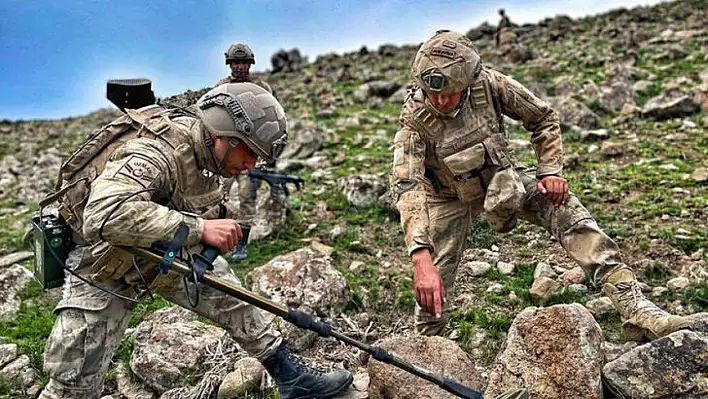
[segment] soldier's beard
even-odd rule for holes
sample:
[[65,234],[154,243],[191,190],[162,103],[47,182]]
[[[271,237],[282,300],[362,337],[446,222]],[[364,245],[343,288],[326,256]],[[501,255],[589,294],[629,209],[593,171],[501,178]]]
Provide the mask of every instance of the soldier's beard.
[[249,77],[249,72],[236,71],[232,71],[232,76],[235,81],[240,83],[241,82],[247,82]]

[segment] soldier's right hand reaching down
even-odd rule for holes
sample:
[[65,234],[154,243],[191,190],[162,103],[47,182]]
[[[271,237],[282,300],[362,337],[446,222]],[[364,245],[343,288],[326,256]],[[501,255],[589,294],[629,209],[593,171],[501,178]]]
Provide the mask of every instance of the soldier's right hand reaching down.
[[240,226],[234,219],[216,219],[212,220],[204,220],[204,227],[202,233],[201,241],[205,244],[218,248],[222,254],[224,254],[230,251],[235,247],[237,242],[242,238],[242,231]]
[[421,308],[430,313],[434,314],[436,318],[440,318],[442,313],[442,308],[445,298],[445,290],[443,282],[436,268],[433,263],[432,256],[428,249],[424,249],[416,251],[412,255],[412,259],[414,266],[414,282],[416,299]]

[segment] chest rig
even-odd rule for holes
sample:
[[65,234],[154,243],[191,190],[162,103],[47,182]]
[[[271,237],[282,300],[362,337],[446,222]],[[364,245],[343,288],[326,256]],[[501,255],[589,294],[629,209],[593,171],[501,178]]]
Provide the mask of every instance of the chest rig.
[[508,167],[511,163],[507,154],[507,144],[499,100],[494,86],[489,83],[486,74],[482,73],[476,84],[469,89],[469,93],[457,115],[453,118],[441,116],[426,106],[421,106],[415,113],[415,119],[427,134],[426,175],[430,180],[435,179],[442,191],[455,195],[462,201],[469,202],[483,198],[489,181],[496,171]]

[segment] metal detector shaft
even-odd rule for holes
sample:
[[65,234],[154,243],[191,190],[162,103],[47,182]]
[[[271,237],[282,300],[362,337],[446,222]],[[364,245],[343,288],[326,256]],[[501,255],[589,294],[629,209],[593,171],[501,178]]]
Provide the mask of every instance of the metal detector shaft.
[[[358,341],[334,329],[330,324],[318,321],[308,314],[276,303],[259,295],[205,272],[199,282],[237,298],[276,315],[299,327],[313,331],[324,337],[332,337],[371,354],[374,359],[390,364],[435,384],[445,390],[462,398],[469,399],[482,399],[481,393],[449,379],[445,378],[413,364],[379,347]],[[132,247],[121,247],[124,249],[152,263],[160,264],[162,256],[144,248]],[[193,276],[192,268],[176,258],[172,264],[173,270],[186,276]],[[219,251],[212,248],[206,248],[200,257],[194,259],[207,259],[212,263]]]

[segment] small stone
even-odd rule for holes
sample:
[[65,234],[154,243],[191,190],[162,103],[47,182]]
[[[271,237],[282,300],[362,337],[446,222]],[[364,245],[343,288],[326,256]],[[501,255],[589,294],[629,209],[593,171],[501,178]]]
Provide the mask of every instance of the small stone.
[[661,296],[669,291],[669,288],[661,286],[660,287],[656,287],[652,290],[651,295],[652,297],[656,298]]
[[581,140],[589,141],[594,140],[604,140],[609,138],[611,133],[606,129],[597,129],[599,130],[581,131],[580,136]]
[[311,246],[315,251],[320,253],[324,255],[330,256],[334,250],[334,248],[324,244],[317,240],[313,240],[311,243]]
[[17,350],[17,344],[2,344],[0,347],[0,369],[12,361],[16,359],[18,355]]
[[499,272],[505,275],[510,275],[514,273],[515,269],[515,264],[506,262],[499,261],[496,266]]
[[483,275],[491,268],[491,264],[487,262],[477,261],[471,261],[466,263],[466,267],[468,271],[471,276],[475,277]]
[[499,251],[499,247],[498,246],[493,244],[491,247],[491,250],[495,252],[498,252]]
[[708,181],[708,168],[704,168],[703,167],[695,169],[691,176],[692,179],[697,182],[704,182]]
[[535,280],[529,292],[533,295],[543,298],[547,298],[551,294],[556,291],[560,288],[560,283],[550,278],[541,276]]
[[6,267],[23,261],[30,258],[34,256],[34,253],[30,251],[21,251],[6,255],[0,258],[0,268]]
[[583,295],[581,294],[586,294],[589,290],[587,286],[583,284],[572,284],[568,286],[565,289],[572,293]]
[[317,228],[318,224],[316,223],[311,223],[313,224],[309,224],[305,232],[305,234],[308,234]]
[[330,232],[330,238],[334,240],[335,239],[342,236],[345,232],[344,228],[340,225],[335,225]]
[[504,288],[504,286],[503,285],[499,283],[494,283],[496,284],[493,284],[486,289],[486,292],[489,293],[501,294]]
[[603,141],[600,151],[603,155],[612,157],[616,156],[620,156],[624,154],[625,150],[626,144],[613,142],[609,141]]
[[586,308],[597,318],[602,316],[616,311],[614,306],[609,298],[605,297],[595,299],[591,300],[586,303]]
[[668,214],[664,214],[661,216],[661,220],[664,221],[666,221],[670,219],[670,216]]
[[556,272],[553,269],[548,263],[544,262],[539,262],[536,267],[534,271],[534,279],[538,279],[540,277],[546,277],[554,280],[557,276]]
[[247,391],[258,389],[263,374],[265,370],[261,363],[254,358],[247,357],[237,360],[234,366],[234,371],[226,375],[218,390],[217,399],[229,399],[243,396]]
[[562,280],[565,285],[578,284],[582,284],[585,278],[585,274],[583,270],[580,266],[575,267],[575,268],[565,271],[562,276]]
[[670,279],[667,283],[667,287],[669,290],[676,291],[682,291],[686,289],[690,283],[690,280],[686,277],[675,277],[677,278]]
[[516,301],[518,298],[517,294],[513,291],[511,291],[508,295],[508,299],[511,301]]
[[356,261],[352,261],[349,267],[349,270],[356,273],[364,271],[366,266],[364,262],[355,260]]
[[358,373],[354,375],[354,379],[352,384],[355,389],[360,392],[365,392],[367,391],[370,384],[370,378],[368,374],[369,373],[362,372],[364,373]]

